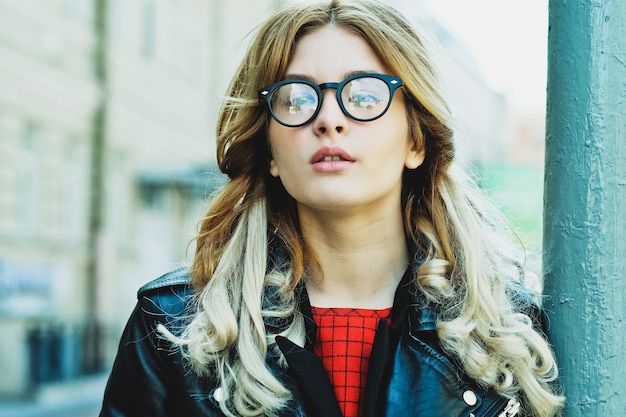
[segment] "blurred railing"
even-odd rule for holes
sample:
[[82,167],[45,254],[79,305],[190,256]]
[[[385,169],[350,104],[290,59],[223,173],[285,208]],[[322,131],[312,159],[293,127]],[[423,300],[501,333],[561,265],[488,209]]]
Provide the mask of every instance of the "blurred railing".
[[71,380],[80,377],[97,374],[106,370],[108,366],[105,355],[104,343],[108,330],[100,323],[92,322],[77,324],[71,324],[51,322],[39,322],[31,326],[27,333],[27,341],[29,356],[30,382],[31,388],[36,388],[44,384]]

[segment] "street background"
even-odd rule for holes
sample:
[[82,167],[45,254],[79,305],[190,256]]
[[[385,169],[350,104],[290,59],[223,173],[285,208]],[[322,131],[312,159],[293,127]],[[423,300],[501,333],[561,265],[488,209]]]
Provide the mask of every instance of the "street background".
[[[223,179],[215,167],[213,132],[217,106],[255,26],[283,2],[276,0],[243,1],[191,0],[0,0],[0,333],[0,417],[96,417],[121,330],[135,302],[136,290],[143,284],[191,259],[194,233],[205,209],[206,197]],[[439,42],[441,67],[459,129],[456,136],[460,159],[470,167],[516,228],[529,252],[529,261],[539,274],[541,246],[547,19],[547,1],[524,2],[441,0],[389,0]]]

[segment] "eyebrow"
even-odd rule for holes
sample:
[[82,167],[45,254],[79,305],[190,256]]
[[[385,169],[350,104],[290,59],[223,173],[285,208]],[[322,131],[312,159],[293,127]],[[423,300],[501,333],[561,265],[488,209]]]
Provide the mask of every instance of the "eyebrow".
[[[304,74],[297,74],[285,74],[283,80],[304,80],[316,83],[318,82],[312,76]],[[360,74],[373,73],[379,73],[376,71],[370,71],[356,70],[344,74],[343,78],[337,82],[342,81],[351,76]],[[329,80],[324,82],[330,82]]]

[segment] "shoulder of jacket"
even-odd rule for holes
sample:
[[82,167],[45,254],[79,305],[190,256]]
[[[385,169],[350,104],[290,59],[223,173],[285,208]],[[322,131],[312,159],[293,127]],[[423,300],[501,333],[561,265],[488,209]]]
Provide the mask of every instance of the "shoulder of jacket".
[[146,315],[169,323],[185,317],[188,313],[192,305],[191,301],[193,298],[193,290],[190,284],[190,276],[188,268],[180,268],[165,274],[141,287],[136,295],[142,312]]
[[142,286],[137,293],[138,297],[146,296],[153,292],[165,289],[169,290],[173,289],[177,289],[181,290],[190,289],[190,277],[189,268],[185,267],[182,267],[166,273]]

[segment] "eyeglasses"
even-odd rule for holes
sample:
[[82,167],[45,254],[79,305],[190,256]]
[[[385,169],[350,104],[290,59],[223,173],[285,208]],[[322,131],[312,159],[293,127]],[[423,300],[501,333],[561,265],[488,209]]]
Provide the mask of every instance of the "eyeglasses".
[[357,121],[370,121],[380,118],[388,109],[392,100],[394,91],[403,85],[401,78],[383,74],[363,73],[353,75],[338,83],[328,82],[330,83],[316,84],[307,80],[294,79],[281,81],[259,90],[259,98],[265,101],[273,118],[279,123],[288,127],[298,127],[308,124],[319,114],[323,99],[322,91],[329,88],[336,89],[336,94],[339,105],[345,115]]

